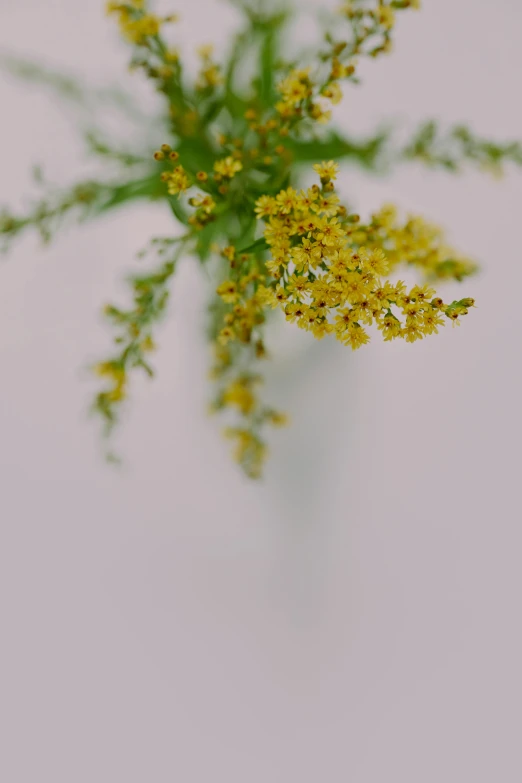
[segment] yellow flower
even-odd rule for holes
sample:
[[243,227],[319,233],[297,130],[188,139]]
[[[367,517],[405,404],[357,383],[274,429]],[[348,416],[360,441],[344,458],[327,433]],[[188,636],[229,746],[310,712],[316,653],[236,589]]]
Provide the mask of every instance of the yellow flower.
[[423,339],[423,334],[420,330],[417,324],[413,323],[409,323],[401,329],[401,336],[408,342],[412,343],[418,340]]
[[227,156],[226,158],[216,161],[214,165],[214,169],[217,174],[223,177],[230,179],[234,177],[236,173],[240,172],[243,168],[241,161],[235,159],[231,156]]
[[127,376],[124,368],[119,362],[109,361],[96,365],[94,369],[97,375],[101,377],[108,378],[111,383],[110,388],[106,391],[102,392],[102,396],[109,402],[119,402],[126,398],[126,394]]
[[220,332],[218,336],[218,341],[221,345],[225,345],[229,342],[235,338],[235,334],[234,330],[230,327],[226,325]]
[[289,418],[287,414],[275,411],[270,411],[267,417],[270,424],[276,427],[283,427],[287,426],[289,422]]
[[323,162],[320,164],[314,164],[313,168],[320,175],[321,182],[326,183],[337,178],[337,176],[339,169],[339,164],[333,161]]
[[323,214],[324,216],[333,217],[337,215],[339,210],[339,197],[335,194],[331,194],[329,195],[321,197],[316,206],[318,212]]
[[156,345],[154,341],[150,335],[147,335],[143,340],[140,345],[141,350],[145,352],[151,352],[156,350]]
[[190,200],[191,205],[201,208],[205,213],[209,214],[216,208],[216,203],[210,194],[206,194],[204,195],[199,195],[191,199]]
[[401,335],[401,322],[391,313],[387,314],[382,321],[383,322],[378,323],[378,327],[382,332],[385,341],[389,341]]
[[338,83],[333,81],[322,90],[321,94],[330,100],[332,104],[336,105],[340,103],[343,97],[342,89]]
[[380,6],[375,12],[376,17],[379,23],[389,30],[394,26],[395,22],[395,17],[394,12],[392,8],[388,6]]
[[307,270],[309,266],[314,267],[320,263],[322,257],[323,249],[319,243],[314,240],[303,238],[300,245],[298,245],[292,249],[292,257],[297,269],[300,271],[304,269]]
[[[358,215],[350,217],[335,193],[324,194],[328,183],[323,182],[323,191],[317,186],[298,194],[292,187],[282,191],[274,198],[266,197],[257,202],[258,213],[277,211],[277,216],[269,215],[265,230],[265,239],[273,254],[265,266],[279,282],[263,288],[261,301],[274,307],[280,305],[289,321],[320,339],[333,331],[341,342],[355,349],[367,343],[370,338],[364,326],[376,325],[386,341],[400,337],[411,343],[437,331],[444,321],[442,314],[456,324],[475,302],[470,297],[446,306],[429,284],[416,285],[408,292],[403,282],[380,281],[398,263],[416,264],[431,276],[456,276],[465,269],[465,262],[453,251],[444,246],[442,231],[413,216],[402,225],[398,222],[395,208],[387,206],[373,216],[368,226],[361,223]],[[315,165],[322,179],[330,179],[337,174],[336,163],[331,162]],[[402,322],[392,310],[392,306],[402,312]]]
[[219,66],[214,64],[211,64],[201,70],[198,81],[197,86],[199,89],[214,88],[223,82],[223,78]]
[[337,333],[337,339],[354,350],[358,349],[363,345],[368,343],[370,339],[368,333],[356,322],[349,324],[345,330]]
[[319,103],[315,103],[311,105],[309,111],[309,115],[320,124],[324,124],[328,122],[331,118],[332,112],[323,108]]
[[421,286],[417,285],[412,288],[410,294],[411,298],[416,301],[423,302],[427,302],[431,300],[435,295],[435,289],[426,284]]
[[259,198],[256,202],[254,211],[258,219],[270,216],[276,214],[277,208],[276,202],[274,198],[268,195],[264,195]]
[[111,15],[115,13],[120,13],[125,12],[125,6],[121,3],[117,2],[113,2],[109,0],[106,4],[105,10],[107,15]]
[[165,172],[162,174],[162,178],[167,184],[169,195],[180,195],[190,187],[190,182],[187,174],[182,165],[178,165],[172,172]]
[[279,212],[283,214],[288,214],[296,208],[298,196],[296,189],[290,187],[286,190],[281,191],[276,197],[276,205]]
[[207,60],[211,58],[214,52],[214,44],[205,44],[197,48],[197,53],[200,58],[204,60]]
[[144,43],[147,38],[156,36],[160,30],[161,20],[156,15],[147,14],[138,19],[133,19],[126,17],[121,17],[120,24],[123,36],[133,43],[138,44]]
[[335,80],[350,77],[355,71],[355,64],[351,64],[347,65],[343,64],[336,56],[332,60],[332,67],[330,75],[330,79]]
[[228,246],[227,246],[223,249],[222,254],[225,258],[231,262],[235,259],[236,252],[236,248],[234,246],[230,245]]
[[220,284],[216,290],[216,293],[222,298],[224,302],[228,303],[232,303],[236,302],[239,296],[237,289],[237,285],[232,281],[227,280]]
[[287,107],[291,109],[300,103],[311,94],[311,85],[309,79],[310,68],[300,70],[294,70],[283,80],[278,84],[277,88],[279,92],[283,97],[282,107]]
[[384,253],[381,249],[368,250],[365,248],[361,248],[359,252],[360,253],[362,268],[365,270],[369,270],[376,275],[384,275],[388,273],[389,269],[389,263]]
[[298,303],[290,303],[286,305],[285,310],[286,317],[288,321],[293,322],[297,319],[301,318],[305,314],[306,308],[304,304]]
[[312,325],[310,330],[315,338],[319,340],[324,338],[326,335],[331,333],[333,329],[332,325],[325,320],[316,320],[314,324]]
[[263,464],[266,457],[267,451],[265,444],[252,432],[243,428],[227,428],[225,431],[225,437],[236,441],[236,447],[234,452],[234,456],[237,462],[241,464],[247,475],[252,478],[257,478],[260,476]]
[[308,291],[309,281],[307,276],[292,274],[288,280],[286,287],[290,294],[298,299],[302,299]]
[[328,219],[326,218],[320,218],[317,223],[315,237],[318,242],[324,246],[330,247],[334,247],[341,241],[345,241],[346,237],[346,233],[344,227],[339,223],[337,218]]
[[423,313],[421,326],[420,327],[424,334],[430,335],[434,333],[438,334],[438,326],[443,326],[444,322],[443,318],[442,318],[436,309],[431,309]]
[[223,401],[225,405],[235,406],[240,410],[243,415],[249,414],[253,409],[256,403],[255,397],[250,387],[250,383],[245,380],[237,380],[228,386],[223,395]]

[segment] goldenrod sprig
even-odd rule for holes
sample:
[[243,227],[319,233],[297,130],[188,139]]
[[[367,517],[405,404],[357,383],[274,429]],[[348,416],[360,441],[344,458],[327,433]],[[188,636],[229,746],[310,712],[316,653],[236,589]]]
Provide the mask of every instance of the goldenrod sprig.
[[[139,368],[152,378],[154,372],[149,362],[149,355],[155,348],[153,329],[164,316],[170,293],[169,289],[170,281],[175,271],[177,262],[190,237],[184,236],[175,238],[153,239],[149,248],[161,261],[157,267],[144,274],[134,276],[130,278],[133,298],[132,306],[127,309],[110,304],[105,306],[104,314],[116,329],[115,343],[117,350],[113,355],[97,364],[95,368],[96,373],[106,381],[105,388],[97,394],[92,408],[104,421],[106,434],[110,434],[118,420],[119,412],[122,404],[127,398],[131,371]],[[140,257],[144,257],[147,252],[141,252]]]
[[475,166],[498,177],[502,175],[506,162],[522,166],[522,145],[517,142],[499,143],[480,138],[465,126],[458,125],[443,133],[434,120],[423,124],[417,131],[411,140],[402,151],[402,156],[408,160],[418,160],[431,168],[443,168],[452,172],[460,172],[466,164]]
[[261,300],[284,311],[286,318],[320,339],[330,334],[355,350],[369,341],[368,327],[375,325],[386,341],[400,337],[411,343],[437,332],[446,317],[455,323],[475,304],[470,297],[446,305],[429,282],[409,289],[402,281],[392,282],[388,279],[391,272],[402,263],[417,267],[428,280],[450,277],[459,280],[475,271],[475,265],[448,247],[440,230],[417,217],[410,217],[403,223],[398,221],[395,208],[387,207],[373,215],[369,223],[362,224],[358,215],[351,214],[341,205],[333,187],[339,166],[332,161],[314,166],[322,184],[303,191],[288,188],[274,197],[261,197],[256,206],[257,216],[267,221],[264,235],[272,255],[266,266],[273,280],[260,291]]

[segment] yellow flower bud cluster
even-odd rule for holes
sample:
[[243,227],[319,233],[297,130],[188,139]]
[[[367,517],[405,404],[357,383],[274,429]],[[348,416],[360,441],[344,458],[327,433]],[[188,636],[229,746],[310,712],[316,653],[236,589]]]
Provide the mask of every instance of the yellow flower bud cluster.
[[275,108],[281,120],[285,125],[291,125],[300,120],[305,116],[312,120],[321,124],[328,122],[331,117],[331,111],[320,101],[321,97],[330,100],[333,105],[339,103],[342,97],[342,92],[337,83],[333,83],[329,80],[321,91],[310,75],[311,68],[293,70],[277,86],[282,99],[276,103]]
[[95,370],[96,374],[109,382],[109,387],[103,393],[106,404],[112,404],[120,402],[125,399],[127,392],[127,378],[124,365],[117,361],[106,361],[96,365]]
[[367,3],[356,0],[347,0],[339,10],[351,25],[347,37],[336,42],[331,35],[326,36],[330,49],[322,56],[322,60],[328,64],[329,71],[326,77],[319,72],[312,76],[312,68],[293,68],[277,86],[281,98],[275,105],[284,132],[304,118],[323,124],[329,121],[332,113],[330,107],[339,104],[343,96],[340,80],[354,80],[358,57],[365,56],[376,57],[391,50],[391,33],[396,23],[396,11],[420,6],[418,0],[371,0]]
[[244,168],[241,161],[231,156],[227,156],[226,158],[219,160],[214,163],[214,170],[217,176],[217,180],[222,178],[231,179]]
[[197,90],[211,92],[223,82],[220,66],[213,61],[213,45],[206,45],[199,48],[198,53],[202,62],[201,67],[196,84]]
[[130,0],[126,3],[112,2],[108,2],[106,8],[107,15],[116,15],[122,36],[131,43],[141,46],[147,44],[148,40],[158,35],[163,24],[169,22],[173,22],[177,20],[174,14],[163,18],[153,14],[148,13],[144,10],[146,3],[142,0]]
[[408,9],[419,9],[421,0],[347,0],[339,9],[342,15],[346,17],[351,24],[352,32],[351,40],[347,45],[351,53],[357,55],[362,54],[374,57],[390,51],[391,47],[391,33],[396,23],[396,11]]
[[266,444],[249,429],[238,427],[227,427],[224,433],[227,438],[235,442],[234,457],[237,463],[241,465],[246,475],[253,479],[260,478],[267,455],[267,449]]
[[163,317],[169,297],[168,285],[174,273],[177,260],[183,248],[184,239],[156,238],[150,244],[149,248],[140,254],[142,258],[150,253],[162,260],[156,269],[131,278],[133,300],[130,307],[123,309],[111,304],[105,306],[104,315],[112,322],[118,333],[115,342],[116,349],[114,355],[95,366],[94,371],[108,383],[97,395],[92,408],[102,416],[108,433],[118,420],[120,409],[127,396],[131,372],[137,368],[150,376],[154,374],[148,360],[148,355],[155,350],[155,344],[152,334],[152,327]]
[[285,132],[295,124],[305,118],[321,124],[329,121],[332,113],[330,106],[338,105],[344,96],[339,81],[349,79],[354,81],[358,58],[362,56],[376,57],[391,50],[391,34],[396,22],[396,11],[419,6],[418,0],[370,0],[366,2],[358,0],[348,0],[339,9],[342,16],[346,18],[350,24],[345,38],[337,41],[329,33],[326,38],[330,49],[322,55],[322,60],[330,67],[327,75],[319,71],[312,75],[312,68],[293,68],[277,86],[281,99],[274,105]]
[[[166,183],[169,195],[176,195],[180,196],[191,187],[191,181],[187,172],[182,165],[178,163],[173,170],[167,170],[162,172],[161,177],[162,181]],[[161,162],[167,158],[175,164],[179,161],[179,154],[171,149],[168,144],[164,144],[161,149],[154,153],[154,159]],[[211,212],[215,204],[209,200],[205,205],[205,211]]]

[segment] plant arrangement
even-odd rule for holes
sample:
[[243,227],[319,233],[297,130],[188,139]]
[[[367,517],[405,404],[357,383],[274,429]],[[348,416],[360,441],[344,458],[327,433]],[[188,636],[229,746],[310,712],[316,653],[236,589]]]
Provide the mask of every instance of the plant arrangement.
[[[415,160],[428,167],[457,172],[469,164],[498,173],[506,162],[522,165],[522,146],[485,141],[461,125],[442,132],[435,121],[426,121],[406,144],[398,142],[391,125],[357,141],[331,125],[332,110],[359,82],[360,63],[366,58],[378,59],[390,53],[395,26],[402,14],[419,9],[420,0],[348,0],[334,13],[317,14],[321,41],[315,49],[287,54],[291,26],[300,20],[300,11],[283,3],[231,0],[242,20],[223,60],[218,61],[210,44],[199,49],[200,71],[191,77],[177,43],[181,21],[176,15],[159,16],[147,0],[107,3],[107,13],[129,48],[132,78],[145,79],[162,98],[162,116],[147,117],[131,94],[112,89],[89,91],[74,79],[13,58],[4,58],[2,65],[16,75],[54,89],[92,115],[100,106],[116,107],[127,121],[162,133],[158,147],[131,149],[91,125],[83,132],[90,153],[104,161],[108,175],[55,191],[38,175],[44,195],[22,216],[5,209],[0,212],[0,236],[4,249],[32,227],[48,242],[67,219],[91,219],[138,199],[150,199],[172,212],[172,235],[154,238],[139,255],[142,269],[130,276],[128,304],[107,304],[103,311],[113,331],[113,349],[94,368],[102,383],[92,407],[110,435],[127,400],[134,371],[154,375],[151,358],[156,343],[155,328],[165,315],[179,259],[190,256],[213,282],[207,327],[212,353],[213,411],[224,415],[226,436],[233,442],[236,459],[249,477],[260,477],[266,453],[265,428],[286,424],[286,415],[262,400],[263,366],[271,358],[264,333],[272,312],[318,339],[336,339],[353,350],[364,346],[375,333],[385,341],[401,339],[411,343],[437,333],[446,323],[458,324],[475,304],[468,288],[460,299],[446,303],[436,287],[448,279],[463,281],[475,273],[478,265],[448,245],[442,230],[419,215],[402,215],[392,204],[379,207],[372,215],[360,216],[336,191],[341,162],[348,160],[371,172],[384,173],[394,164]],[[410,288],[398,276],[405,266],[418,272],[418,282]]]

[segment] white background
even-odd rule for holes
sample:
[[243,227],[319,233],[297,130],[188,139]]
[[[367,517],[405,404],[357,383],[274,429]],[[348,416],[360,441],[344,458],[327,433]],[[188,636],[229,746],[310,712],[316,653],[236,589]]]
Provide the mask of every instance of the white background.
[[[475,173],[455,178],[408,166],[383,183],[346,167],[341,189],[364,212],[389,199],[445,224],[453,243],[483,261],[483,274],[455,291],[476,297],[478,306],[459,327],[414,345],[373,343],[355,355],[338,345],[311,344],[288,331],[267,392],[292,413],[293,428],[277,435],[265,481],[257,486],[246,483],[231,462],[215,423],[205,416],[207,355],[201,338],[204,301],[199,273],[188,260],[176,280],[171,319],[161,331],[155,383],[138,383],[119,444],[126,463],[120,471],[103,464],[95,423],[85,417],[93,387],[86,368],[110,344],[99,306],[122,291],[120,281],[149,237],[171,225],[162,207],[139,206],[69,233],[43,252],[35,240],[23,241],[0,267],[0,778],[7,783],[160,783],[164,781],[241,783],[343,781],[354,783],[516,783],[522,779],[520,728],[522,695],[520,454],[522,377],[520,363],[522,269],[520,243],[522,172],[513,171],[500,183]],[[522,138],[520,91],[522,6],[515,0],[426,0],[423,12],[403,15],[393,56],[365,70],[365,88],[348,94],[339,122],[359,132],[392,114],[411,127],[426,116],[467,123],[492,138]],[[96,0],[1,0],[0,39],[2,48],[71,69],[98,83],[131,82],[122,66],[126,55]],[[31,163],[43,161],[50,178],[69,183],[84,169],[71,124],[38,90],[1,78],[0,200],[22,205]],[[185,47],[213,39],[220,47],[235,16],[218,0],[179,3]]]

